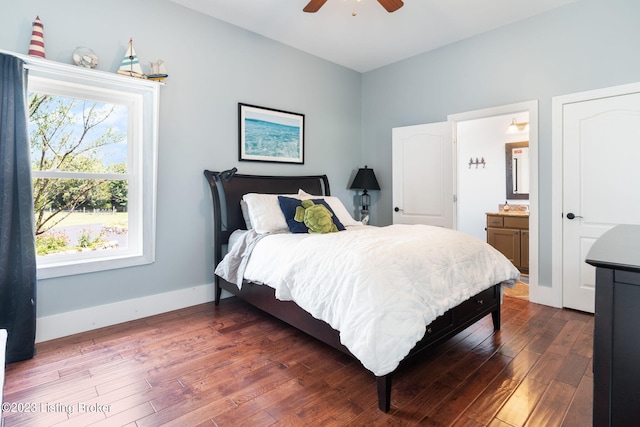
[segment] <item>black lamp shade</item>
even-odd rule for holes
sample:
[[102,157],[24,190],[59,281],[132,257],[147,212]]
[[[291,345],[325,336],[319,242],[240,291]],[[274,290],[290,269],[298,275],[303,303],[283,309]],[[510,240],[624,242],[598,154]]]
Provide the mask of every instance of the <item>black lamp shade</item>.
[[357,173],[349,189],[374,190],[381,190],[377,180],[373,169],[369,169],[366,165],[364,168],[360,168]]

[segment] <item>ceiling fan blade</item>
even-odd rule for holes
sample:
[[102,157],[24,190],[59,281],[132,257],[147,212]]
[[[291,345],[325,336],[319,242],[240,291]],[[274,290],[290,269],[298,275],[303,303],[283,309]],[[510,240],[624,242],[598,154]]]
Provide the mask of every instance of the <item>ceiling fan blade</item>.
[[379,3],[390,13],[395,11],[402,7],[404,4],[402,0],[378,0]]
[[305,7],[303,10],[304,12],[313,13],[317,12],[324,4],[327,0],[311,0]]

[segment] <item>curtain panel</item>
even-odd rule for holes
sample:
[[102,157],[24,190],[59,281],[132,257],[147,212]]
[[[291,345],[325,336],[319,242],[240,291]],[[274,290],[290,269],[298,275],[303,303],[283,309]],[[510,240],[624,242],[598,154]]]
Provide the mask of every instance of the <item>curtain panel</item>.
[[16,57],[0,53],[0,328],[9,331],[6,352],[6,362],[9,363],[32,358],[35,351],[36,291],[36,260],[34,226],[33,197],[27,113],[27,72],[24,66],[24,61]]

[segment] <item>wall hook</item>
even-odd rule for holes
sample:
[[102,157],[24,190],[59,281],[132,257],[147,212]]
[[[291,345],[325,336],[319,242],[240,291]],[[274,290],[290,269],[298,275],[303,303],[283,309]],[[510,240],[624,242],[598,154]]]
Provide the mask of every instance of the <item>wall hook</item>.
[[470,169],[472,165],[476,165],[476,170],[478,167],[478,165],[482,165],[484,169],[486,166],[486,162],[483,156],[480,160],[476,157],[475,160],[472,158],[471,157],[468,164]]

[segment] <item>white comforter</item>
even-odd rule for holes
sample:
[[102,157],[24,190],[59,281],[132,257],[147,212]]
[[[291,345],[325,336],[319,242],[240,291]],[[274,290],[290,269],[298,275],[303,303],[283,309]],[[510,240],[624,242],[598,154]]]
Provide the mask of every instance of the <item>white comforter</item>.
[[[268,284],[276,289],[276,297],[282,300],[292,300],[315,317],[324,320],[340,332],[341,341],[364,366],[378,376],[393,372],[400,362],[423,336],[427,325],[444,312],[492,285],[503,282],[511,283],[519,277],[519,272],[502,254],[484,242],[465,233],[443,228],[420,225],[393,225],[386,227],[356,227],[350,231],[320,235],[275,235],[262,239],[255,248],[257,269],[250,259],[245,274],[246,278]],[[273,247],[278,240],[287,244],[279,254]],[[220,275],[225,270],[220,264],[215,272]]]

